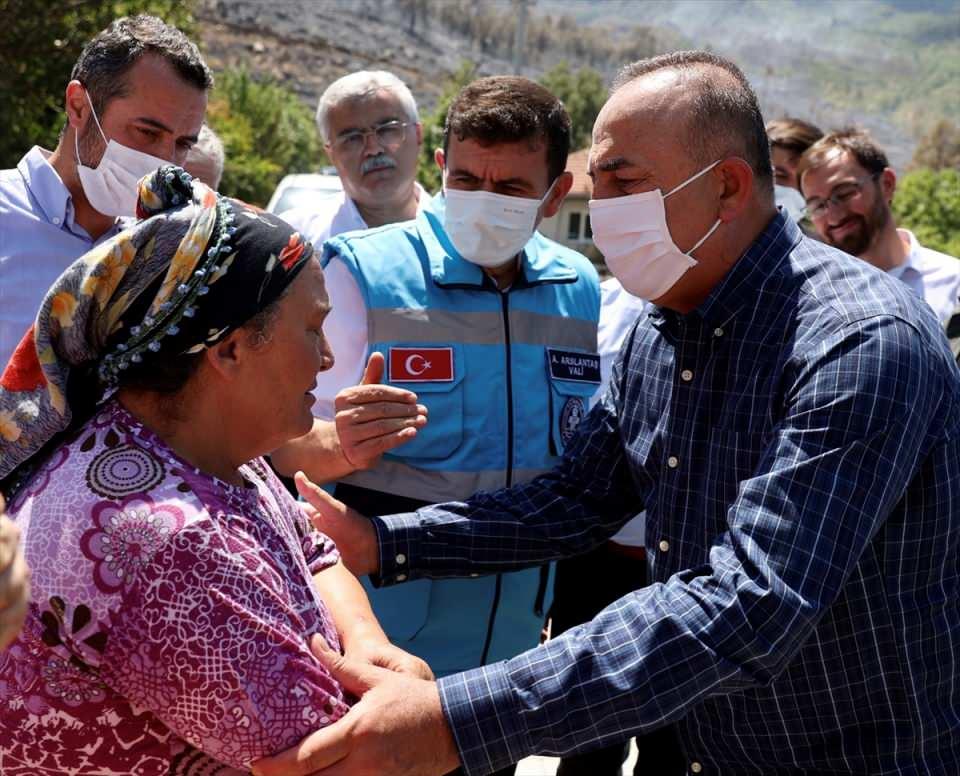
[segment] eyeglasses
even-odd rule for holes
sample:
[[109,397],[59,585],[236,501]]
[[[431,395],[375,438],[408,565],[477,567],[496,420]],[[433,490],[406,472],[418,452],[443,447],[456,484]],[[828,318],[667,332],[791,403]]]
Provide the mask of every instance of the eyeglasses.
[[844,206],[860,194],[867,181],[878,178],[881,173],[877,172],[862,177],[854,181],[842,183],[836,186],[827,198],[808,202],[804,210],[804,215],[811,220],[818,220],[825,217],[831,204],[836,207]]
[[368,135],[374,135],[381,147],[393,149],[399,146],[405,138],[405,131],[409,123],[396,120],[391,120],[367,129],[350,130],[339,135],[334,139],[332,144],[337,150],[350,154],[359,153],[365,146]]

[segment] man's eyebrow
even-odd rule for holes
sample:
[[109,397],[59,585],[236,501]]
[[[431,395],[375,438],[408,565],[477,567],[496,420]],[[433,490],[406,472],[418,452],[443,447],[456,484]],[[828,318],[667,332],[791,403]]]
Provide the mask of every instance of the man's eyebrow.
[[[395,122],[403,122],[404,119],[398,115],[393,115],[382,118],[378,120],[371,125],[372,128],[376,128],[388,123]],[[353,126],[349,126],[338,132],[336,136],[339,137],[354,132],[361,131],[367,127]]]
[[595,163],[591,163],[587,174],[592,177],[598,172],[610,172],[615,171],[629,165],[629,162],[623,157],[616,157]]
[[[157,129],[170,134],[174,134],[174,130],[157,119],[147,116],[135,117],[135,121],[149,125]],[[194,134],[184,136],[184,139],[188,140],[194,143],[198,142],[198,133],[192,133]]]

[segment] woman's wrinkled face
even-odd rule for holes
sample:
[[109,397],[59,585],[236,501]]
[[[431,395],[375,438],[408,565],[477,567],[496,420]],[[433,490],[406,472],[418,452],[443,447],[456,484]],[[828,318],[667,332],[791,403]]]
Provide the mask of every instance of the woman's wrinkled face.
[[264,342],[255,343],[246,351],[239,385],[244,397],[240,405],[245,408],[245,417],[237,421],[255,424],[265,441],[264,453],[270,452],[286,441],[306,434],[312,428],[313,416],[311,410],[314,399],[311,392],[315,387],[317,373],[333,366],[333,354],[321,328],[331,308],[325,288],[323,272],[315,257],[302,269],[281,301],[276,316],[267,328]]

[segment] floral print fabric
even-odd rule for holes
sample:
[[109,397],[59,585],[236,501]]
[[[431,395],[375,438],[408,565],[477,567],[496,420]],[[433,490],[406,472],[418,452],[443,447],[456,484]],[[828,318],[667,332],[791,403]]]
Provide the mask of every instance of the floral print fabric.
[[232,774],[246,771],[251,761],[290,746],[311,731],[341,717],[349,708],[341,688],[308,652],[308,637],[320,632],[335,649],[340,645],[328,610],[315,592],[311,575],[336,562],[338,555],[330,539],[315,531],[269,469],[258,460],[240,468],[248,487],[231,486],[190,467],[115,402],[110,402],[40,467],[10,506],[10,514],[22,529],[24,550],[33,572],[31,613],[20,637],[0,657],[0,771],[6,776],[49,774]]

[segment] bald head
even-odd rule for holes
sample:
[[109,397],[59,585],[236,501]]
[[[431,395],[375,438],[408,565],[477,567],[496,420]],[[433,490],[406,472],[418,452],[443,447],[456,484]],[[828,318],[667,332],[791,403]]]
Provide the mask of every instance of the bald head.
[[634,113],[644,130],[661,132],[672,142],[680,139],[692,159],[705,165],[719,158],[734,156],[742,157],[752,168],[757,191],[772,198],[773,182],[768,138],[755,94],[740,69],[730,61],[706,52],[692,51],[672,53],[638,61],[623,68],[615,80],[607,107],[625,114]]

